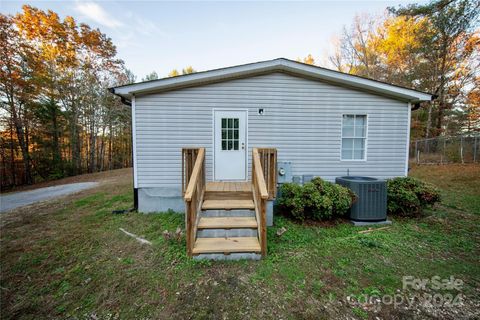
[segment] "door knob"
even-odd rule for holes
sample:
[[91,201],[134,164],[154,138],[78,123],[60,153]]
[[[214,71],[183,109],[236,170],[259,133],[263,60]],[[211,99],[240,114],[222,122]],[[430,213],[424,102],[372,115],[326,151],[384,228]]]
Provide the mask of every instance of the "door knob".
[[242,149],[245,149],[245,145],[246,144],[242,143]]

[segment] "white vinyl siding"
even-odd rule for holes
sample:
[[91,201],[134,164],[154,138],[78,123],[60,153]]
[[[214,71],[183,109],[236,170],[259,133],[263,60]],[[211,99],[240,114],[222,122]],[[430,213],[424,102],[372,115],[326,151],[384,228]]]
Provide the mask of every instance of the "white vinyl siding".
[[[251,152],[253,147],[274,147],[278,149],[278,161],[292,161],[292,175],[315,174],[331,181],[341,175],[362,175],[384,178],[405,175],[406,152],[408,125],[408,103],[362,91],[281,73],[273,73],[265,75],[146,95],[136,95],[135,102],[136,139],[138,188],[150,187],[181,186],[181,147],[206,146],[206,168],[207,180],[211,180],[213,175],[213,109],[248,109],[248,177],[250,180]],[[343,114],[368,114],[368,147],[365,161],[341,161],[342,129],[342,118]],[[265,115],[258,115],[258,109],[264,109]]]
[[342,120],[342,143],[341,160],[365,160],[366,149],[367,145],[366,143],[367,133],[367,115],[352,115],[343,115]]

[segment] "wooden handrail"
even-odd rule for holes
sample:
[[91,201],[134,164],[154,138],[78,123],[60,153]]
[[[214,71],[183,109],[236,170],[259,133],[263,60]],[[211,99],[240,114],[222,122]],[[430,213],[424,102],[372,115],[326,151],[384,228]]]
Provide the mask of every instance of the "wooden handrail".
[[[266,214],[267,202],[268,199],[273,199],[275,192],[277,186],[272,184],[276,182],[276,177],[272,179],[272,175],[276,173],[276,149],[271,148],[265,149],[253,148],[252,153],[252,179],[253,195],[255,207],[255,211],[258,227],[258,237],[261,249],[262,256],[266,256],[267,250]],[[268,187],[264,177],[267,177],[269,183]],[[267,172],[264,171],[267,166]],[[273,190],[270,193],[269,190]]]
[[257,148],[260,160],[262,166],[262,170],[265,180],[266,186],[269,196],[269,200],[272,200],[276,198],[277,186],[277,150],[274,148]]
[[253,155],[253,159],[254,165],[253,165],[255,177],[258,185],[260,195],[262,199],[268,199],[268,193],[261,164],[258,149],[254,148],[252,153]]
[[[198,214],[201,208],[205,191],[205,148],[195,148],[191,149],[185,148],[182,151],[182,174],[185,205],[185,220],[186,230],[187,254],[191,256],[195,242],[196,232],[200,215]],[[194,162],[192,167],[193,160]]]
[[194,167],[188,183],[188,185],[185,192],[184,199],[187,201],[191,201],[194,190],[195,186],[196,188],[197,181],[201,172],[203,165],[205,154],[205,148],[199,148]]
[[182,195],[185,195],[186,190],[189,183],[199,150],[199,148],[182,148]]

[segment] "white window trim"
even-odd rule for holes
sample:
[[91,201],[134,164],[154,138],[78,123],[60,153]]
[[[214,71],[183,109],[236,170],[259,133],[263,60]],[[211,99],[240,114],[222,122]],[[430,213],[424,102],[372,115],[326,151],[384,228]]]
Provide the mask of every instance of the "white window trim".
[[[340,145],[340,150],[339,157],[341,162],[365,162],[367,161],[368,149],[368,135],[369,119],[369,115],[366,113],[342,113],[340,117],[341,132]],[[362,159],[342,159],[343,135],[343,118],[345,115],[364,116],[366,117],[365,138],[364,154],[364,158]]]

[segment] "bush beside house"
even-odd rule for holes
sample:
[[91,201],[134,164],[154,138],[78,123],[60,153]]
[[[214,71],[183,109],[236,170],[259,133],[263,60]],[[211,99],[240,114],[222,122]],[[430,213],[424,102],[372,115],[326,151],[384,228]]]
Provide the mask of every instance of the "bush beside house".
[[295,219],[302,221],[306,219],[319,220],[327,220],[344,216],[355,201],[356,195],[346,187],[331,183],[316,177],[310,182],[300,185],[293,183],[287,183],[282,185],[280,189],[280,196],[277,203],[280,213],[290,216]]
[[[317,220],[328,220],[345,216],[349,209],[356,200],[357,196],[349,189],[316,177],[310,182],[301,185],[293,183],[286,183],[281,186],[277,204],[279,212],[296,220],[302,221],[306,219]],[[440,195],[437,189],[432,185],[410,177],[401,177],[387,180],[387,208],[388,214],[407,216],[414,216],[420,214],[423,209],[440,201]]]
[[440,201],[440,194],[437,188],[430,184],[411,177],[399,177],[397,178],[387,180],[387,206],[388,214],[391,214],[405,216],[414,216],[419,214],[427,207],[431,206]]

